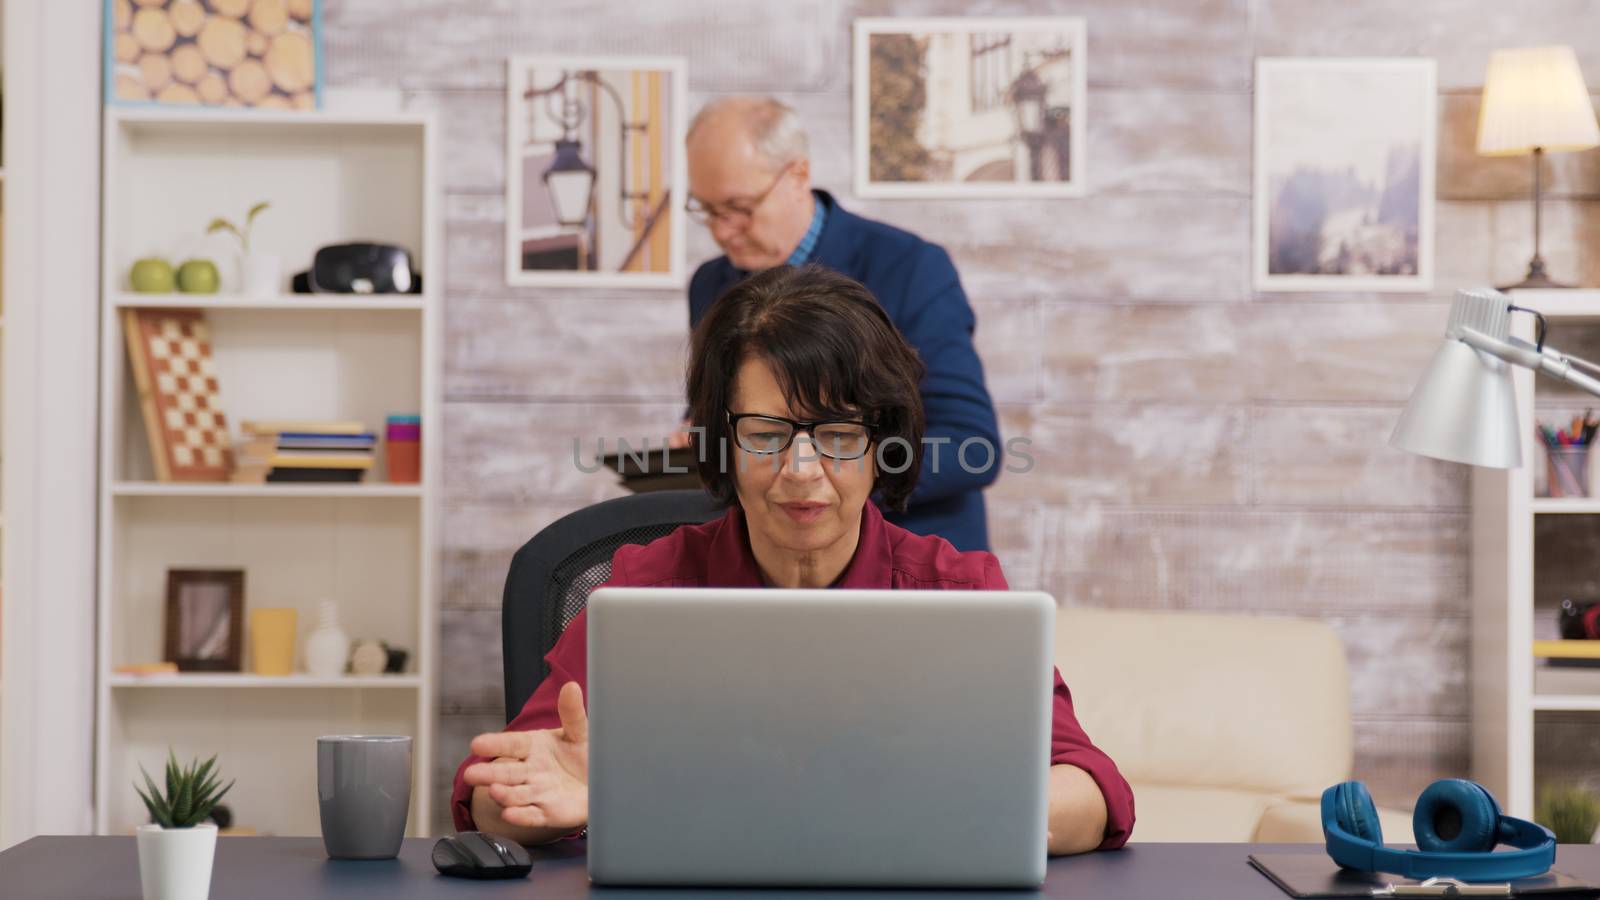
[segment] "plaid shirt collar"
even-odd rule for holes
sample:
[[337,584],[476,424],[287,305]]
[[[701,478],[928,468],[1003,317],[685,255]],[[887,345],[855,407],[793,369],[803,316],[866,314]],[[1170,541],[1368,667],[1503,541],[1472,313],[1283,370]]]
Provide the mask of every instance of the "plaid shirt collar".
[[814,213],[808,229],[787,261],[788,265],[797,266],[802,265],[811,260],[813,256],[827,217],[826,207],[820,197],[814,195]]

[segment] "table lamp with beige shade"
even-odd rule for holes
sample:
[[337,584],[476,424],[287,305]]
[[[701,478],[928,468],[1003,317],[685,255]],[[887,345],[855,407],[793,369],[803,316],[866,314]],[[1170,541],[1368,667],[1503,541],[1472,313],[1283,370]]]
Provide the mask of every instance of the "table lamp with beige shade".
[[1534,252],[1524,281],[1501,289],[1571,287],[1549,279],[1540,250],[1540,212],[1542,155],[1547,152],[1574,151],[1600,146],[1600,129],[1596,122],[1594,108],[1571,46],[1551,46],[1495,50],[1491,55],[1482,96],[1476,152],[1487,157],[1532,154],[1534,166]]

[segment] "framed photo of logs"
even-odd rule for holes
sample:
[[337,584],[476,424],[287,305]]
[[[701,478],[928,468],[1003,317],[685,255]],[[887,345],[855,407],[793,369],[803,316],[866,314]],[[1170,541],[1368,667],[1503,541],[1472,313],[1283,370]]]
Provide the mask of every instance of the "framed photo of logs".
[[309,109],[321,107],[322,71],[320,31],[322,0],[105,0],[104,63],[106,102],[122,105],[159,105]]

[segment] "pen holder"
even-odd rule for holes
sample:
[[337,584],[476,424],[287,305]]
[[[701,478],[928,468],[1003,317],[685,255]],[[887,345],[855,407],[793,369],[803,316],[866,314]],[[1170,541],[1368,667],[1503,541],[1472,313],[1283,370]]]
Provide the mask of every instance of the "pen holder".
[[1589,447],[1585,445],[1547,448],[1547,463],[1548,497],[1590,497],[1588,467]]

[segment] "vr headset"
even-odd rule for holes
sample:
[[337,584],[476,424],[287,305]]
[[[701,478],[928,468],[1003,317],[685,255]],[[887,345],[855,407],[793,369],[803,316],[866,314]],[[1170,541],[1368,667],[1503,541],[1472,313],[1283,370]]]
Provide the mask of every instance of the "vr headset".
[[421,277],[414,269],[410,255],[404,248],[392,245],[369,243],[348,243],[322,247],[316,252],[311,270],[296,274],[293,279],[293,290],[298,293],[387,294],[421,293]]
[[[1531,821],[1505,816],[1494,797],[1478,783],[1460,779],[1435,781],[1419,796],[1412,819],[1417,851],[1384,848],[1377,810],[1365,785],[1356,781],[1343,782],[1322,792],[1321,813],[1327,852],[1342,867],[1369,872],[1384,872],[1416,879],[1448,877],[1463,881],[1505,881],[1536,876],[1548,871],[1556,859],[1556,838],[1550,830]],[[1502,843],[1518,849],[1508,852],[1493,852]]]

